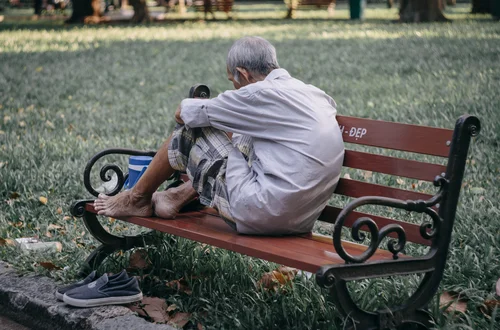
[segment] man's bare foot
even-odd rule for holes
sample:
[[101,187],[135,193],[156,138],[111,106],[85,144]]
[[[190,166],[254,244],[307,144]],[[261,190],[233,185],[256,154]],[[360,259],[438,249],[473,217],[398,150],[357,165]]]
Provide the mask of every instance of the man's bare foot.
[[154,207],[154,214],[160,218],[169,219],[173,219],[179,212],[181,208],[190,202],[198,196],[197,192],[194,189],[191,184],[191,182],[187,182],[178,187],[167,189],[169,190],[154,193],[152,200]]
[[135,195],[132,191],[124,191],[115,196],[108,196],[100,193],[94,203],[94,207],[98,214],[116,218],[118,217],[135,216],[141,216],[145,217],[152,216],[153,212],[151,197],[139,196]]

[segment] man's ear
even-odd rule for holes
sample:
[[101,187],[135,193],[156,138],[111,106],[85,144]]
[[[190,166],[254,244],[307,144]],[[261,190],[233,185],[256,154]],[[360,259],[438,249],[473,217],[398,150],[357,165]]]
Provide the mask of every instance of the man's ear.
[[239,73],[239,82],[240,84],[245,83],[251,83],[251,81],[253,78],[251,74],[244,68],[240,67],[236,67],[236,69]]

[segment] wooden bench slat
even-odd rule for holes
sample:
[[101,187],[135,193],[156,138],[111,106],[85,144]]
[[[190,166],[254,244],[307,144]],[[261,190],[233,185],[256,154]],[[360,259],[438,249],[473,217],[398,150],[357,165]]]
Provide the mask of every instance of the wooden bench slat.
[[[315,273],[321,265],[345,263],[334,251],[333,245],[312,239],[310,235],[305,235],[278,237],[254,236],[239,235],[230,228],[218,217],[210,214],[199,212],[180,213],[176,219],[170,220],[155,218],[129,217],[120,219],[120,220],[200,242],[255,257],[263,259]],[[365,249],[359,244],[345,242],[346,250],[353,255],[358,254]],[[369,260],[383,260],[391,258],[391,254],[384,250],[380,250]],[[86,204],[86,210],[95,213],[92,204]]]
[[368,153],[350,150],[346,150],[344,160],[343,166],[353,168],[387,174],[409,178],[432,182],[436,176],[446,171],[446,166],[398,158]]
[[301,6],[315,6],[317,7],[330,6],[331,4],[336,2],[336,0],[299,0],[298,5]]
[[[344,224],[347,227],[352,227],[352,225],[358,218],[363,217],[368,217],[372,219],[376,222],[379,229],[389,224],[397,224],[402,226],[405,231],[406,235],[407,241],[429,246],[432,243],[428,240],[423,238],[420,234],[420,225],[410,223],[406,222],[379,216],[354,211],[349,214]],[[342,209],[337,207],[327,206],[323,211],[319,218],[319,220],[333,224],[337,218]],[[394,233],[391,237],[395,237]]]
[[453,132],[452,130],[439,128],[413,125],[344,116],[337,116],[337,120],[342,130],[344,142],[411,152],[444,157],[448,157],[449,151],[449,146],[447,142],[451,141]]
[[[345,225],[347,227],[351,227],[354,221],[361,217],[370,217],[377,223],[379,228],[389,224],[399,224],[404,228],[408,241],[415,243],[429,246],[431,242],[420,235],[420,225],[394,219],[393,219],[355,211],[348,215]],[[329,223],[334,224],[338,216],[342,209],[337,207],[330,206],[326,206],[322,213],[319,216],[318,220]],[[215,209],[206,207],[198,212],[217,216],[218,214]],[[395,238],[395,235],[390,236]],[[331,242],[332,237],[329,237]]]
[[338,194],[351,197],[374,196],[380,196],[394,198],[404,200],[420,200],[418,199],[426,200],[432,197],[432,195],[423,193],[380,185],[368,183],[350,179],[341,178],[338,183],[335,194]]

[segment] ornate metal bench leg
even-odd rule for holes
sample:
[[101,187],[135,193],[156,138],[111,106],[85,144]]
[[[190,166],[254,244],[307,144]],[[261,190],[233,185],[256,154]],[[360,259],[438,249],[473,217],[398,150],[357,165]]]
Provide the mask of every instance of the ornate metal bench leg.
[[375,313],[363,311],[353,301],[348,290],[346,281],[342,280],[337,280],[330,289],[331,296],[338,310],[344,315],[347,324],[342,328],[351,330],[358,329],[370,330],[387,329],[394,329],[417,330],[430,328],[432,324],[432,320],[429,314],[425,311],[412,308],[410,305],[402,306],[393,309],[381,310]]
[[[346,322],[342,329],[427,329],[432,327],[434,323],[431,314],[426,311],[427,305],[436,292],[442,274],[439,269],[426,272],[414,294],[403,303],[373,312],[368,312],[359,308],[352,299],[346,282],[366,278],[373,278],[396,275],[405,275],[415,273],[412,268],[422,266],[421,259],[411,261],[394,261],[390,263],[385,262],[373,263],[323,266],[316,274],[317,284],[330,290],[330,296],[336,307],[345,318]],[[427,262],[423,259],[426,263],[424,266],[433,264],[432,260]]]
[[147,233],[134,236],[124,236],[122,237],[113,235],[106,231],[97,219],[97,215],[85,210],[85,204],[94,201],[92,200],[82,200],[74,203],[71,210],[72,214],[78,217],[82,217],[86,227],[93,237],[102,243],[86,260],[80,273],[83,275],[93,269],[97,268],[109,255],[118,250],[122,250],[125,251],[133,248],[146,246],[152,242],[152,231]]

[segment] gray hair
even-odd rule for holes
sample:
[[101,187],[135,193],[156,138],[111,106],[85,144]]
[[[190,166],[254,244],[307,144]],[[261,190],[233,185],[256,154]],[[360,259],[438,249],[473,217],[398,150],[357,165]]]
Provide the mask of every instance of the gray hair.
[[279,68],[275,47],[268,41],[263,38],[254,36],[247,36],[236,41],[231,47],[228,53],[227,60],[227,65],[228,69],[232,74],[235,80],[239,83],[239,73],[236,68],[239,67],[243,68],[253,75],[259,75],[266,76],[273,70]]

